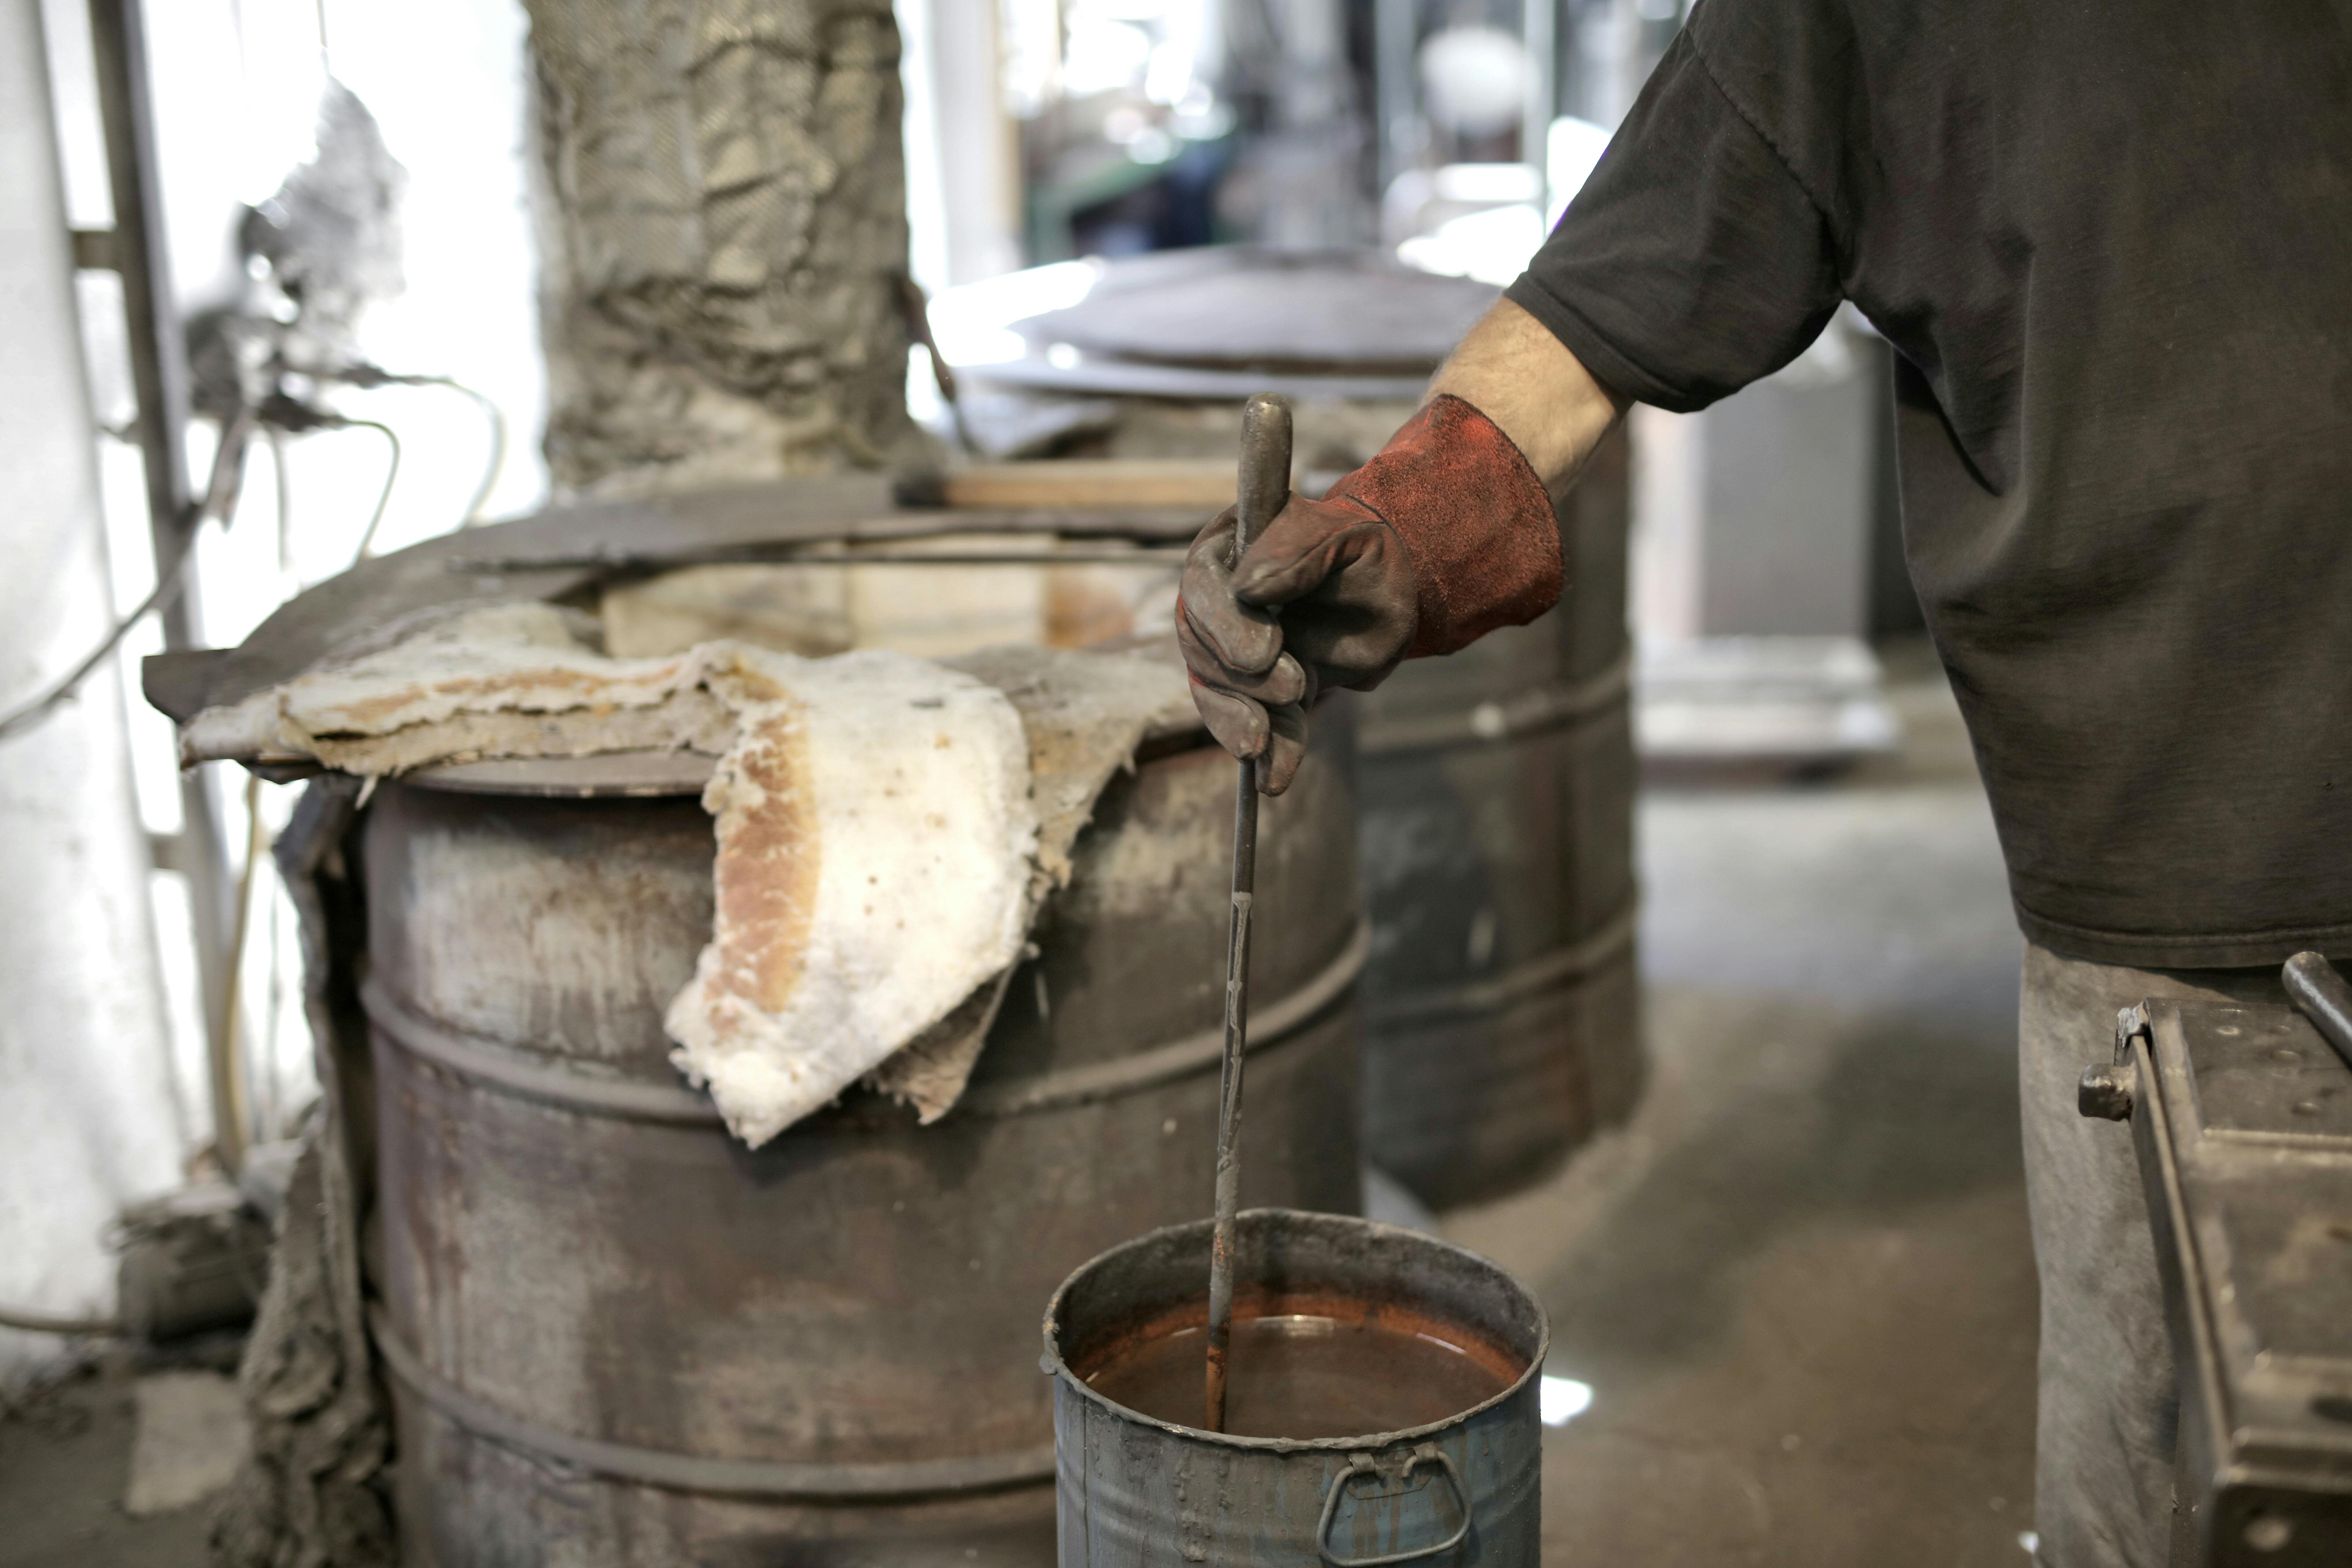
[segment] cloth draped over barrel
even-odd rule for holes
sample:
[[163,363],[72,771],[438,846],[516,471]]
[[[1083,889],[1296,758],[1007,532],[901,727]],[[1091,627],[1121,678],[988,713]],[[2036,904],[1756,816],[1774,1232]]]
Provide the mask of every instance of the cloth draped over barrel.
[[368,779],[457,761],[688,749],[718,758],[702,800],[716,820],[713,936],[665,1018],[678,1068],[709,1089],[734,1134],[756,1147],[864,1079],[934,1121],[960,1099],[1043,903],[1070,875],[1070,849],[1105,786],[1151,730],[1179,722],[1192,710],[1179,666],[1149,651],[1079,653],[1035,647],[998,647],[939,663],[877,649],[814,659],[725,640],[661,658],[614,659],[598,650],[593,619],[547,604],[513,604],[455,615],[194,718],[182,730],[183,762],[314,763]]

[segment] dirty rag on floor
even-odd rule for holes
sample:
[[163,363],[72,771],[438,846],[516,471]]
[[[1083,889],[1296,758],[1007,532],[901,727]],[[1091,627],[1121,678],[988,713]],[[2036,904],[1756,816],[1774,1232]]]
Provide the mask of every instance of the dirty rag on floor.
[[866,1077],[933,1121],[960,1098],[1043,900],[1069,876],[1069,851],[1102,789],[1148,732],[1190,715],[1181,667],[1150,652],[1092,653],[1011,646],[939,663],[876,649],[814,660],[722,640],[662,658],[614,660],[597,650],[592,618],[543,604],[514,604],[458,615],[392,645],[195,716],[182,732],[184,760],[310,761],[371,778],[446,762],[685,748],[719,756],[703,802],[718,822],[713,938],[665,1019],[681,1071],[706,1085],[734,1133],[756,1147]]

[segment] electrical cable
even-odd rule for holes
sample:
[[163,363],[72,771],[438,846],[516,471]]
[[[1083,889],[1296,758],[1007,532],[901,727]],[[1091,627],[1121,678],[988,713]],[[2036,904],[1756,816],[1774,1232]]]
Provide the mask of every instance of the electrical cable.
[[371,559],[373,542],[387,508],[401,465],[402,447],[399,437],[389,426],[378,421],[337,416],[336,423],[339,426],[373,428],[382,434],[388,442],[390,460],[376,506],[359,543],[354,563]]
[[482,519],[482,510],[502,469],[507,449],[508,429],[504,414],[495,401],[481,392],[449,376],[418,378],[418,384],[437,386],[455,391],[473,401],[488,416],[490,430],[490,447],[484,469],[459,522],[460,529],[475,527]]
[[[474,402],[489,420],[490,444],[486,466],[458,524],[462,529],[480,521],[480,512],[502,468],[508,443],[508,426],[503,411],[488,395],[447,374],[394,373],[364,360],[328,368],[285,367],[315,381],[340,383],[366,390],[388,386],[435,387],[454,391]],[[366,421],[341,420],[344,424],[362,424]]]
[[37,723],[64,703],[90,674],[118,648],[122,640],[139,621],[165,604],[180,589],[184,571],[192,556],[196,519],[183,531],[175,553],[149,594],[134,609],[117,622],[104,639],[67,674],[44,690],[0,717],[0,740],[5,740]]
[[234,507],[247,438],[254,420],[250,411],[241,411],[224,430],[215,453],[205,498],[189,508],[184,525],[175,530],[176,546],[169,561],[160,562],[156,582],[147,595],[127,615],[119,619],[100,644],[64,676],[39,693],[0,715],[0,742],[39,723],[72,695],[81,683],[117,649],[124,637],[140,620],[169,602],[178,591],[193,556],[195,536],[206,515],[226,519]]

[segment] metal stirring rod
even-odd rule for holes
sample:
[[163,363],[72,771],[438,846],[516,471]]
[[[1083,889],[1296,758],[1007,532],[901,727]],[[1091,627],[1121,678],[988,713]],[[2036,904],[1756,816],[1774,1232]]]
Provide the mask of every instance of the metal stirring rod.
[[[1239,1193],[1239,1134],[1247,1023],[1247,989],[1261,759],[1242,761],[1238,768],[1225,994],[1224,1033],[1217,1143],[1206,1364],[1206,1430],[1223,1431],[1224,1426],[1234,1278],[1234,1231]],[[1234,562],[1289,500],[1293,417],[1288,402],[1273,394],[1258,394],[1244,406],[1236,505]]]

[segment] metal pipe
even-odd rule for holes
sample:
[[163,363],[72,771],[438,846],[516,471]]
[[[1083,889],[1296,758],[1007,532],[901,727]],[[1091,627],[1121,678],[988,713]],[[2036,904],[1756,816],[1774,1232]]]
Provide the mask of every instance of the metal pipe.
[[1560,0],[1524,0],[1522,15],[1522,43],[1530,61],[1528,100],[1524,114],[1519,160],[1547,175],[1545,204],[1549,210],[1548,145],[1550,124],[1557,113],[1558,15]]
[[[1225,994],[1224,1039],[1219,1109],[1206,1348],[1206,1429],[1222,1432],[1224,1422],[1233,1289],[1233,1261],[1239,1194],[1239,1139],[1247,1024],[1247,988],[1255,878],[1261,758],[1242,761],[1238,767]],[[1288,500],[1293,419],[1288,403],[1274,394],[1258,394],[1244,406],[1234,553],[1236,566],[1252,540],[1273,520]]]
[[2289,996],[2348,1067],[2352,1067],[2352,988],[2324,955],[2307,951],[2292,956],[2284,965],[2283,979]]
[[1379,163],[1381,195],[1384,199],[1389,184],[1412,164],[1419,151],[1412,133],[1415,122],[1414,58],[1417,41],[1417,0],[1375,0],[1375,108],[1379,121]]
[[0,1328],[22,1331],[73,1337],[121,1337],[127,1334],[127,1328],[120,1318],[71,1318],[53,1315],[11,1307],[0,1307]]
[[248,826],[246,857],[236,886],[232,940],[228,952],[220,1016],[212,1021],[224,1047],[211,1053],[208,1065],[211,1097],[215,1111],[215,1154],[226,1171],[241,1172],[248,1146],[247,1075],[239,1024],[241,967],[249,932],[253,889],[259,861],[268,854],[268,841],[259,813],[259,777],[249,773],[244,796]]
[[[153,552],[159,575],[181,559],[200,520],[185,461],[188,381],[184,342],[165,248],[142,0],[90,0],[89,16],[113,209],[110,259],[121,279]],[[187,880],[208,1053],[218,1058],[227,1046],[218,1024],[226,987],[231,894],[222,819],[213,769],[198,767],[181,773],[180,867]],[[194,573],[187,573],[179,592],[165,601],[160,616],[165,648],[175,651],[201,647],[201,608]]]

